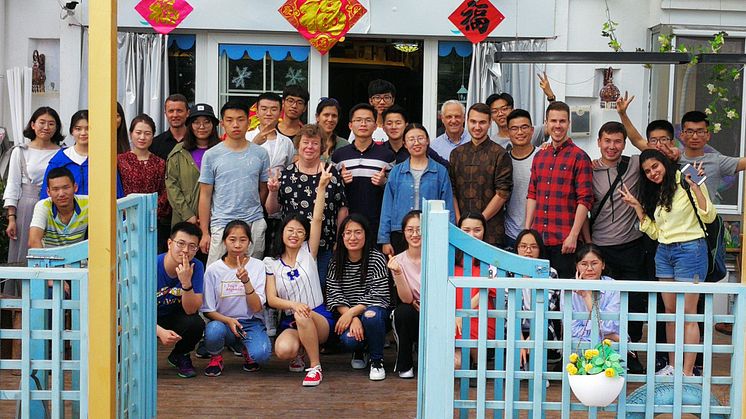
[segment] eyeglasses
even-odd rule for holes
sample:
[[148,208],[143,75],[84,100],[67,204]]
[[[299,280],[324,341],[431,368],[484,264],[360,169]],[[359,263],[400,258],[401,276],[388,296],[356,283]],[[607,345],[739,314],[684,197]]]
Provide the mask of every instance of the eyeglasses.
[[509,131],[513,133],[517,133],[519,130],[523,132],[528,132],[532,127],[529,125],[522,125],[520,126],[514,126],[509,128]]
[[191,122],[192,126],[196,126],[201,128],[204,127],[209,127],[213,125],[213,122],[209,120],[208,121],[200,122],[196,121]]
[[34,126],[45,127],[53,128],[57,125],[55,121],[38,121],[34,122]]
[[390,102],[393,100],[393,96],[390,94],[385,94],[383,95],[374,95],[370,97],[371,100],[375,102]]
[[511,111],[513,107],[505,105],[507,106],[491,108],[491,114],[495,115],[496,114],[503,113],[507,113]]
[[417,227],[418,228],[412,227],[407,227],[409,228],[405,228],[404,232],[406,235],[413,236],[421,236],[422,232],[421,233],[421,228]]
[[343,232],[343,236],[346,238],[350,238],[354,236],[355,237],[360,238],[364,236],[364,231],[362,230],[347,230]]
[[198,245],[193,243],[186,243],[188,242],[182,240],[178,240],[173,242],[176,246],[178,249],[182,249],[186,248],[191,252],[196,252],[198,249]]
[[539,250],[539,246],[536,244],[519,244],[518,246],[517,244],[517,249],[523,251],[528,250],[532,251],[536,251]]
[[706,135],[709,132],[705,129],[698,129],[696,130],[688,129],[683,131],[684,134],[688,136],[692,136],[696,135],[701,137]]
[[413,144],[416,143],[423,144],[427,142],[428,140],[428,138],[424,136],[420,136],[416,137],[410,137],[406,138],[406,142],[409,143]]
[[284,231],[286,232],[288,236],[292,236],[294,235],[298,237],[298,238],[302,238],[306,236],[306,234],[305,230],[303,230],[297,229],[299,230],[292,229],[288,229]]
[[578,263],[578,267],[582,270],[586,270],[589,268],[595,270],[601,267],[602,263],[599,259],[594,261],[589,262],[583,261]]
[[372,124],[376,121],[374,119],[368,118],[362,119],[364,118],[356,118],[351,121],[351,122],[355,124],[364,124],[369,125],[367,124]]
[[302,99],[300,99],[286,98],[285,101],[289,106],[296,106],[302,107],[304,106],[306,102]]
[[648,139],[648,143],[652,145],[655,145],[659,143],[669,143],[673,140],[669,137],[664,136],[662,137],[652,137]]

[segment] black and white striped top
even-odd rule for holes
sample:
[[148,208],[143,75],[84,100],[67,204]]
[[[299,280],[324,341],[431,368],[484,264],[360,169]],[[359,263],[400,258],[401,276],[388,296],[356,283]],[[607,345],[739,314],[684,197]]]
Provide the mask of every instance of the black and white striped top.
[[327,293],[326,300],[327,308],[332,311],[339,306],[352,307],[359,304],[386,308],[390,307],[389,274],[385,256],[379,251],[374,249],[369,254],[366,278],[361,280],[361,271],[362,265],[361,261],[356,262],[346,261],[341,278],[336,278],[336,262],[333,258],[330,263],[326,281]]

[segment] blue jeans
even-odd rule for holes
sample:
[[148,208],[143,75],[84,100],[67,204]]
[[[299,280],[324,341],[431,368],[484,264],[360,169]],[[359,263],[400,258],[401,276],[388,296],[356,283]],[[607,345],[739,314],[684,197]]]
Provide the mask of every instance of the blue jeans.
[[[269,360],[271,353],[271,344],[264,323],[259,319],[254,318],[250,319],[240,319],[239,322],[242,326],[246,336],[243,343],[252,359],[259,364],[266,364]],[[226,345],[230,345],[237,341],[239,338],[233,334],[228,326],[224,323],[220,321],[211,321],[206,325],[204,340],[207,351],[212,355],[220,354]]]
[[[343,347],[348,351],[362,351],[367,346],[371,360],[383,360],[383,354],[386,332],[387,334],[388,321],[390,317],[390,310],[380,307],[373,306],[366,309],[361,316],[357,317],[361,320],[363,326],[365,339],[362,341],[358,341],[353,337],[348,335],[349,328],[340,335],[340,341]],[[365,315],[370,312],[374,314],[371,318]]]
[[324,293],[326,289],[325,287],[326,280],[329,264],[333,256],[333,250],[327,250],[319,249],[317,256],[317,265],[321,288]]
[[693,282],[696,275],[699,281],[704,282],[708,272],[707,244],[704,238],[694,240],[668,244],[659,244],[655,258],[656,272],[656,276],[661,279],[672,279],[682,282]]

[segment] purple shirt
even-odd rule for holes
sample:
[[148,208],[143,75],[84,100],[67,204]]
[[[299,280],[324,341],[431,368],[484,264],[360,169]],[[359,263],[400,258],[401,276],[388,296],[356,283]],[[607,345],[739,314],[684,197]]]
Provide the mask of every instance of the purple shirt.
[[200,170],[201,171],[202,158],[207,150],[207,148],[195,148],[194,150],[190,151],[192,157],[199,171]]

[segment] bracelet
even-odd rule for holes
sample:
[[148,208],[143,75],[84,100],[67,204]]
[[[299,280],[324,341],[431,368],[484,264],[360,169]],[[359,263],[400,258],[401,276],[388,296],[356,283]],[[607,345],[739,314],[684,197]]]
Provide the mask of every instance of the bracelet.
[[8,218],[12,217],[17,218],[16,215],[17,214],[7,214],[6,217]]
[[549,102],[553,102],[556,101],[556,97],[554,96],[550,96],[552,97],[547,97],[547,101]]
[[246,293],[246,296],[249,296],[255,293],[255,289],[252,289],[252,291],[248,293]]
[[192,286],[194,285],[191,286],[187,288],[182,288],[182,291],[185,292],[192,291],[194,287]]

